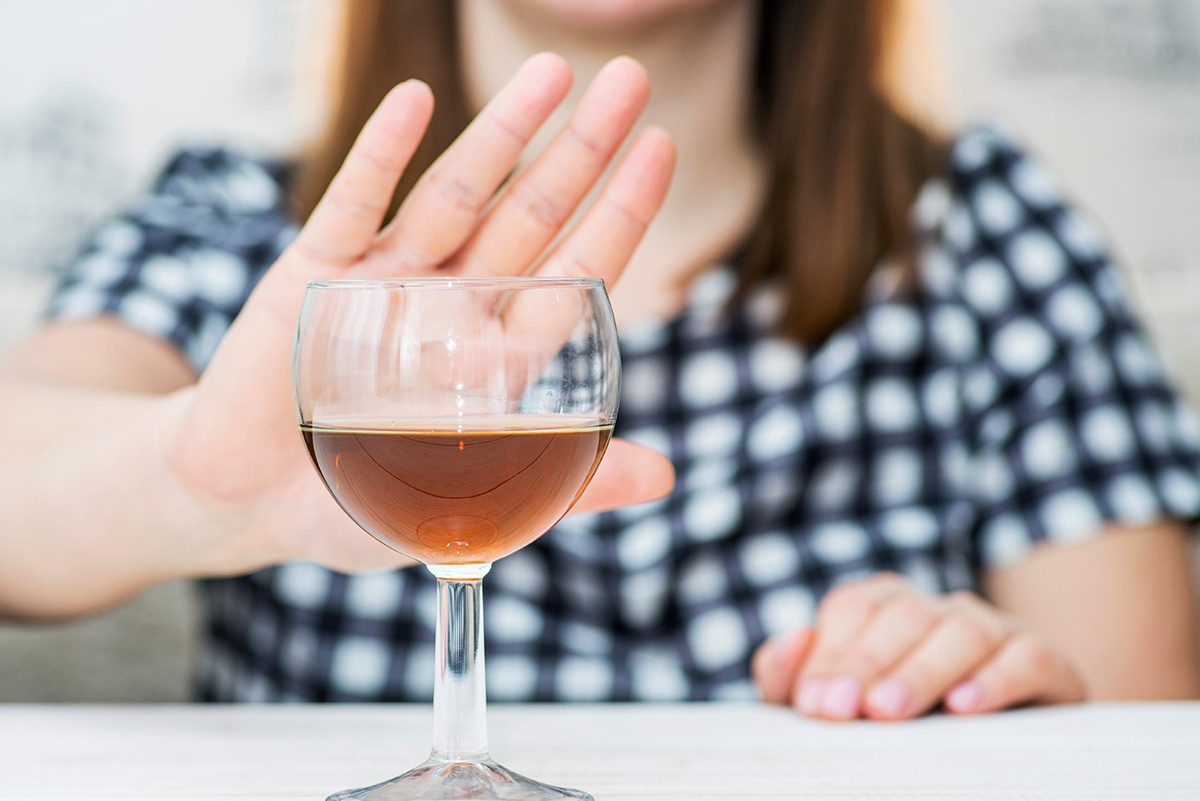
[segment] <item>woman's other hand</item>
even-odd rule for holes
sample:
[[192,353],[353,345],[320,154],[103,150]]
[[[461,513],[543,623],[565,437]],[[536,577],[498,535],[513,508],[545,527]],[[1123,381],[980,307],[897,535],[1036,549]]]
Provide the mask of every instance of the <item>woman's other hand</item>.
[[1080,674],[1065,655],[977,596],[962,591],[945,596],[929,595],[895,574],[881,574],[835,587],[820,604],[815,627],[775,637],[760,646],[752,662],[754,680],[766,702],[790,705],[803,714],[829,720],[848,720],[862,717],[879,720],[901,720],[919,716],[940,705],[953,714],[986,713],[1025,703],[1053,704],[1083,701],[1087,694]]
[[[184,390],[169,464],[199,509],[214,518],[213,571],[236,572],[280,560],[305,558],[345,571],[384,567],[405,561],[361,532],[334,503],[313,470],[296,427],[289,369],[294,327],[305,282],[320,278],[404,276],[447,272],[475,275],[531,274],[598,277],[615,282],[663,200],[674,162],[673,142],[661,130],[649,128],[637,136],[580,224],[556,242],[565,224],[615,156],[649,97],[644,69],[630,58],[616,58],[598,73],[563,129],[545,150],[501,189],[526,145],[566,95],[572,78],[565,60],[549,53],[531,57],[455,142],[418,181],[388,226],[380,229],[395,186],[422,137],[433,110],[433,98],[427,86],[414,80],[393,88],[364,127],[345,162],[298,236],[262,279],[195,388]],[[627,442],[614,442],[578,508],[599,509],[654,499],[669,490],[673,473],[665,457]]]

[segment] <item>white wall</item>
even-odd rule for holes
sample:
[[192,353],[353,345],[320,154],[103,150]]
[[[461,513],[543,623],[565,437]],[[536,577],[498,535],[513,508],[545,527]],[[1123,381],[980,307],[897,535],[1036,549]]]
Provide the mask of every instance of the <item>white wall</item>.
[[[66,257],[92,223],[137,192],[169,151],[180,142],[226,140],[283,152],[311,131],[317,108],[311,68],[319,59],[334,0],[6,0],[0,17],[0,351],[32,325],[56,264]],[[984,116],[1002,119],[1059,170],[1065,182],[1107,226],[1127,268],[1135,297],[1159,343],[1194,398],[1200,393],[1200,298],[1200,0],[926,0],[938,11],[951,93],[949,114],[959,122]],[[32,631],[0,628],[0,700],[183,698],[185,670],[191,641],[189,593],[173,584],[112,615],[60,628]]]
[[0,10],[0,244],[0,351],[31,326],[50,283],[52,269],[71,254],[81,238],[96,221],[139,193],[170,151],[181,143],[230,141],[266,151],[285,152],[312,130],[318,93],[301,91],[298,78],[319,58],[322,29],[328,27],[333,6],[329,0],[52,0],[8,0]]

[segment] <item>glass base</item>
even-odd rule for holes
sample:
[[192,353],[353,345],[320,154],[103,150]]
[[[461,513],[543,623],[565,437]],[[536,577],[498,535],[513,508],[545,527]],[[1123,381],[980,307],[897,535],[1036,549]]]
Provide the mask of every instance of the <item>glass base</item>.
[[327,801],[435,801],[443,799],[493,799],[497,801],[549,801],[561,799],[572,799],[576,801],[594,801],[593,797],[585,792],[543,784],[502,767],[489,758],[479,761],[448,761],[430,757],[428,761],[397,777],[369,787],[339,792],[328,797]]

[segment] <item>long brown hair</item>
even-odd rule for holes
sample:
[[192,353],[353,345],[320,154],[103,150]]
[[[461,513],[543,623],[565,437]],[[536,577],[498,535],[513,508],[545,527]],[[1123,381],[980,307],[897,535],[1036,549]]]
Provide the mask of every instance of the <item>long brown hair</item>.
[[[866,282],[881,260],[892,257],[910,265],[910,208],[922,183],[941,168],[942,148],[937,139],[902,114],[885,85],[883,72],[899,42],[901,0],[758,0],[755,82],[755,128],[768,168],[765,204],[746,241],[741,267],[741,292],[772,274],[786,283],[789,298],[781,324],[783,332],[806,342],[820,341],[857,312]],[[447,0],[347,0],[329,121],[322,137],[304,159],[294,195],[294,209],[301,220],[308,216],[374,107],[393,85],[412,76],[429,82],[438,103],[431,127],[396,193],[396,203],[470,120],[461,79],[455,2]]]

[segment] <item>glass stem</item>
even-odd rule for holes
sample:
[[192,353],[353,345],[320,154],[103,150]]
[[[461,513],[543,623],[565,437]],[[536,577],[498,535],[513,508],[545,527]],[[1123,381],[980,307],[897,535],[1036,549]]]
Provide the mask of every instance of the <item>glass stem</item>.
[[438,605],[435,653],[434,726],[432,758],[450,761],[479,761],[488,757],[486,725],[486,699],[482,618],[482,576],[466,579],[437,576]]

